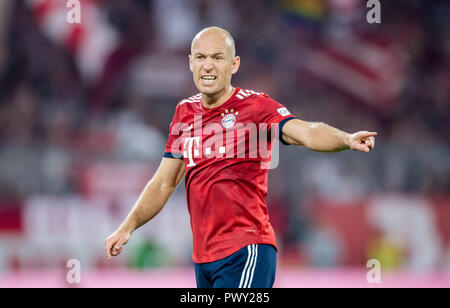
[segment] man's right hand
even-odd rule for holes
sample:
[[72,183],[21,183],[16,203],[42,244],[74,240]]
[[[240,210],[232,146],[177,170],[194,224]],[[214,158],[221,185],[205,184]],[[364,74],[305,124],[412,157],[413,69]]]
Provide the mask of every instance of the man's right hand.
[[179,183],[184,176],[185,170],[184,160],[164,157],[156,173],[151,180],[147,184],[130,212],[122,223],[115,232],[110,235],[105,241],[105,251],[108,260],[111,260],[111,256],[116,256],[120,254],[124,245],[128,242],[131,235],[134,231],[149,221],[160,212]]
[[111,259],[111,256],[116,256],[120,254],[124,245],[128,242],[131,235],[131,233],[127,232],[120,231],[116,231],[108,237],[105,241],[105,250],[108,261],[112,260]]

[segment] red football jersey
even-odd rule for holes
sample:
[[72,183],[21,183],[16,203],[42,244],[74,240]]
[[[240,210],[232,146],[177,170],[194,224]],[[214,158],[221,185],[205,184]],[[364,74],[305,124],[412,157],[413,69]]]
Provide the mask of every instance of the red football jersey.
[[213,108],[205,108],[201,101],[201,93],[178,103],[170,128],[169,138],[166,147],[164,157],[184,159],[186,169],[185,180],[188,207],[193,235],[193,262],[198,263],[212,262],[228,256],[249,244],[271,244],[277,247],[274,231],[269,221],[268,210],[265,201],[267,193],[267,178],[272,151],[273,139],[277,138],[285,122],[294,118],[284,106],[262,93],[236,88],[232,96],[220,106]]

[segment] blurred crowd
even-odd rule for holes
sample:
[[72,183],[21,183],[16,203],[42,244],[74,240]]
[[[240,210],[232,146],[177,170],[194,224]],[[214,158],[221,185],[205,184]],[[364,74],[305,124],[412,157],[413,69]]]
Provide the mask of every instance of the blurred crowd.
[[[313,198],[352,199],[375,194],[391,192],[415,195],[446,195],[450,189],[450,1],[382,1],[381,24],[367,24],[365,1],[306,1],[317,5],[317,11],[293,9],[295,1],[248,0],[244,1],[200,0],[187,1],[167,0],[92,0],[115,39],[96,74],[87,74],[79,55],[83,46],[62,45],[48,36],[31,1],[19,0],[9,1],[1,0],[0,10],[0,205],[6,200],[26,198],[35,195],[56,195],[81,194],[83,187],[78,172],[80,166],[106,161],[111,163],[138,162],[157,167],[162,156],[170,122],[177,102],[197,93],[187,63],[191,40],[196,33],[204,27],[214,25],[228,29],[235,38],[237,51],[242,61],[240,70],[233,80],[233,85],[266,93],[283,104],[301,120],[324,122],[348,132],[366,130],[378,132],[375,150],[368,155],[349,151],[337,154],[316,153],[302,149],[281,146],[280,167],[271,171],[268,201],[275,228],[286,243],[297,241],[307,227],[307,201]],[[336,42],[343,44],[355,34],[391,44],[403,65],[402,70],[396,73],[397,90],[386,100],[364,99],[317,76],[307,69],[313,46],[327,45]],[[351,81],[355,89],[362,87],[357,80]],[[392,68],[386,64],[379,71],[388,71]],[[367,54],[367,62],[378,55]]]

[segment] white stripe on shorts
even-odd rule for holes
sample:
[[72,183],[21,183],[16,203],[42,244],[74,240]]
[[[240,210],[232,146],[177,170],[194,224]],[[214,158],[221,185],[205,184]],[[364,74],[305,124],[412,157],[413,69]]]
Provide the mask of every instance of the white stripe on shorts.
[[258,252],[258,245],[255,245],[255,250],[254,259],[253,268],[251,270],[251,274],[249,282],[247,288],[250,288],[252,283],[254,272],[256,267]]
[[246,274],[250,259],[251,259],[252,254],[251,245],[249,245],[247,246],[248,250],[248,255],[245,266],[244,267],[243,271],[241,275],[241,279],[240,281],[239,288],[242,288],[242,285],[244,281]]
[[257,245],[253,244],[247,246],[248,250],[248,255],[247,260],[242,273],[239,288],[249,288],[251,285],[255,268],[256,267],[257,249]]

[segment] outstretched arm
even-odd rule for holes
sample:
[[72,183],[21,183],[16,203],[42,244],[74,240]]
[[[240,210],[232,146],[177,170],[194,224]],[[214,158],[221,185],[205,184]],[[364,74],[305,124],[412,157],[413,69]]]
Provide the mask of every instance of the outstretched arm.
[[185,172],[184,162],[180,159],[163,158],[161,163],[156,173],[146,186],[128,215],[116,231],[105,240],[105,249],[108,260],[117,255],[122,251],[122,246],[127,243],[132,233],[141,226],[150,220],[160,212],[175,189],[183,177]]
[[351,134],[347,133],[321,122],[308,122],[297,119],[289,120],[283,127],[281,137],[287,144],[304,146],[313,151],[326,152],[335,152],[350,149],[368,152],[374,148],[376,132],[361,131]]

